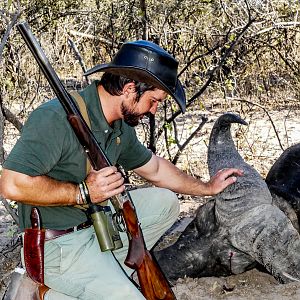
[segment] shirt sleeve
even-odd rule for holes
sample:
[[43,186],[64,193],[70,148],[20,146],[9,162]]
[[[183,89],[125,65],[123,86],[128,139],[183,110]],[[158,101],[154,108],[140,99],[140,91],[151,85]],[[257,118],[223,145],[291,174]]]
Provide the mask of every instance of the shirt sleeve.
[[3,167],[5,168],[32,176],[42,175],[46,174],[50,171],[60,158],[62,153],[62,148],[66,131],[67,122],[64,119],[62,115],[55,110],[39,108],[32,112],[24,126],[21,135],[5,162]]
[[142,166],[147,163],[151,159],[152,155],[152,152],[143,145],[138,139],[135,132],[134,128],[128,126],[127,130],[126,131],[125,140],[126,142],[124,147],[118,160],[118,162],[125,170],[126,171],[134,169]]

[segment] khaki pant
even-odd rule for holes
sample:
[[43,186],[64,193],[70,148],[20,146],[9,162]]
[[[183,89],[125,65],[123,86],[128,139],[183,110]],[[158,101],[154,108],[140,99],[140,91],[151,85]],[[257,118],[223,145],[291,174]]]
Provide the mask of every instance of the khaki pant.
[[[45,284],[52,289],[46,295],[45,300],[64,300],[71,299],[94,300],[119,300],[123,299],[138,300],[145,300],[143,296],[134,285],[127,277],[133,271],[123,265],[128,249],[128,241],[126,233],[121,233],[121,237],[124,245],[122,249],[117,250],[113,252],[101,252],[92,226],[90,228],[78,231],[47,242],[45,246]],[[148,249],[151,249],[164,232],[176,221],[179,213],[179,204],[176,195],[168,190],[157,188],[147,188],[134,190],[130,192],[134,203]]]

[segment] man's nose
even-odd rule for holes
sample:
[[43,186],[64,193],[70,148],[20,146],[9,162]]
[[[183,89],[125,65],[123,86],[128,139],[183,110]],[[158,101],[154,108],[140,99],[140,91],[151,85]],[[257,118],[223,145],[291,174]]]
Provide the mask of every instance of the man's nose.
[[158,102],[154,102],[156,103],[153,103],[149,111],[150,113],[154,115],[157,111],[158,107]]

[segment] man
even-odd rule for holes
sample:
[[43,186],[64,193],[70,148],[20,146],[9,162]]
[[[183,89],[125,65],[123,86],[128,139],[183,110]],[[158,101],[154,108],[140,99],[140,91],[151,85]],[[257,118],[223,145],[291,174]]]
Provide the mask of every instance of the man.
[[[32,113],[25,125],[21,136],[5,163],[1,181],[2,196],[19,202],[20,226],[22,230],[30,226],[29,216],[32,205],[39,207],[46,232],[45,255],[45,284],[52,289],[46,295],[47,299],[134,299],[145,299],[120,268],[120,264],[130,274],[123,264],[127,252],[128,244],[126,234],[121,234],[124,247],[113,252],[101,252],[92,227],[83,226],[87,220],[85,213],[74,205],[85,203],[80,184],[84,181],[87,185],[92,203],[100,203],[124,190],[123,178],[114,166],[104,168],[98,171],[93,170],[86,174],[86,156],[67,122],[65,113],[57,100],[53,100],[42,105]],[[173,192],[194,195],[215,195],[237,180],[234,175],[242,175],[239,169],[228,169],[215,175],[209,182],[205,183],[184,173],[168,161],[153,154],[138,141],[133,128],[144,115],[149,113],[155,114],[159,104],[163,102],[168,94],[172,96],[184,113],[185,107],[185,95],[181,84],[177,77],[177,62],[171,55],[155,44],[146,41],[126,42],[118,52],[111,63],[97,66],[86,73],[105,72],[100,82],[95,81],[80,93],[86,104],[92,130],[96,138],[113,164],[119,163],[126,170],[132,170],[153,184],[156,188],[132,190],[131,194],[148,248],[152,247],[159,238],[174,222],[178,216],[179,206],[177,198]],[[57,230],[62,230],[60,235],[56,234]]]

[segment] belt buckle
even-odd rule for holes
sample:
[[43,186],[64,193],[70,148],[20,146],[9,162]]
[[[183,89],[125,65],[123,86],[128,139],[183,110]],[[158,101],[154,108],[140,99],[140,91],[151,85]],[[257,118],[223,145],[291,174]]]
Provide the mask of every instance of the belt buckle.
[[77,232],[78,230],[78,226],[74,226],[73,229],[74,232]]

